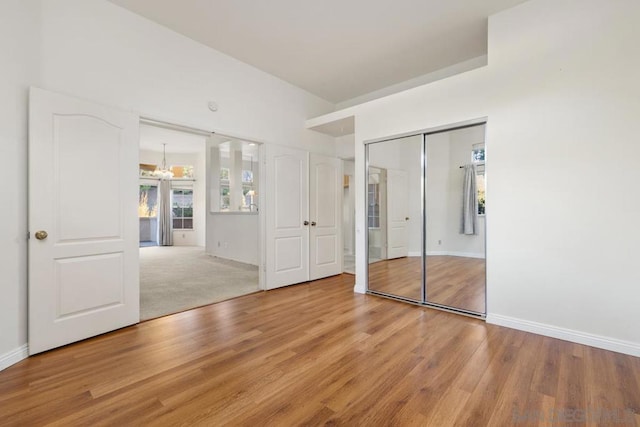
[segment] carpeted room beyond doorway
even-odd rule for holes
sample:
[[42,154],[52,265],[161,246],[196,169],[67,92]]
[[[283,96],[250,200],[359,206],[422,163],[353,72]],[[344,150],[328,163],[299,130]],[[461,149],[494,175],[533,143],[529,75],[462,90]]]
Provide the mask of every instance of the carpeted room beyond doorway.
[[251,265],[217,258],[207,255],[202,247],[182,246],[163,247],[162,246],[140,248],[140,310],[141,320],[146,320],[213,303],[258,291],[258,267]]

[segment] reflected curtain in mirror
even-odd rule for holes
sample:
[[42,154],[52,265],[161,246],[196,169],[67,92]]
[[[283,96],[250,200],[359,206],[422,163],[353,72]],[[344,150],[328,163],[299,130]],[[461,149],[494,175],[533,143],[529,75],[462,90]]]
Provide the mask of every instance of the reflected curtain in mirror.
[[463,197],[460,234],[471,235],[477,234],[477,214],[478,204],[477,193],[476,176],[477,172],[475,164],[466,164],[464,167]]

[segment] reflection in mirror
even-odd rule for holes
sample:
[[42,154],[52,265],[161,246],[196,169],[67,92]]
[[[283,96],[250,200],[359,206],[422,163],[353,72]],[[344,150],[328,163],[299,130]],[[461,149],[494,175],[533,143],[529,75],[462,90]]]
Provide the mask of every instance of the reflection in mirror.
[[484,189],[485,159],[484,139],[485,124],[431,135],[426,137],[426,242],[426,298],[428,302],[485,314],[485,193]]
[[421,267],[422,243],[421,185],[422,167],[422,135],[391,140],[367,145],[368,171],[367,192],[368,254],[369,259],[368,282],[369,290],[417,301],[422,301],[422,271]]

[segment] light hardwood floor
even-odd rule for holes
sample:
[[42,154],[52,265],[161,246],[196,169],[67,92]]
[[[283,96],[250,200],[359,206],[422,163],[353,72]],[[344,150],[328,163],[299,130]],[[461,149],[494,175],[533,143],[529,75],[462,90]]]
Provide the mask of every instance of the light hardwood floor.
[[[427,284],[427,301],[447,306],[460,308],[480,313],[485,313],[485,259],[449,256],[426,256]],[[369,264],[369,289],[419,301],[421,300],[421,257],[405,257],[396,259],[379,261]]]
[[395,425],[474,426],[551,425],[537,421],[554,418],[559,426],[586,413],[590,420],[626,421],[629,426],[640,422],[640,359],[619,354],[487,324],[479,320],[353,292],[353,275],[343,275],[310,283],[246,296],[147,322],[30,358],[0,372],[0,425],[32,426],[37,425],[207,425],[287,426],[302,425],[327,425],[364,426]]

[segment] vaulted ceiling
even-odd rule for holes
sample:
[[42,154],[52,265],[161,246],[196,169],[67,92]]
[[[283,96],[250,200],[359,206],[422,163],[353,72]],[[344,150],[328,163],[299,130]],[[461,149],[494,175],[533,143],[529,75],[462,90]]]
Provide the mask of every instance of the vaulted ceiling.
[[333,103],[340,103],[487,54],[487,16],[526,1],[520,0],[326,0],[319,1],[279,0],[109,0],[119,5],[184,35],[284,80]]

